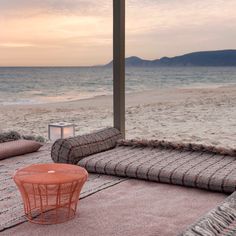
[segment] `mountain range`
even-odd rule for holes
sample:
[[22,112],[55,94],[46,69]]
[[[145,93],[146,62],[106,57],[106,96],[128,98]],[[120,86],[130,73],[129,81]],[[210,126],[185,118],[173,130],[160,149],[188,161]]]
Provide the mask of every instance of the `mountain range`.
[[[229,50],[206,51],[204,51],[194,52],[178,56],[172,57],[163,57],[159,59],[151,60],[146,60],[135,56],[129,57],[125,59],[126,66],[135,67],[154,67],[169,66],[167,67],[178,66],[236,66],[236,50],[231,49]],[[113,62],[112,61],[106,65],[104,66],[112,66]]]

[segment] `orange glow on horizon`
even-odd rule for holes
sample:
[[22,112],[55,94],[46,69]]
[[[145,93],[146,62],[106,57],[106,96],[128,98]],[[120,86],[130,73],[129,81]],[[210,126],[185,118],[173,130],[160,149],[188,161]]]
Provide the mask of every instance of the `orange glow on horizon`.
[[[0,43],[0,66],[71,66],[105,64],[112,59],[112,1],[102,0],[62,0],[56,4],[52,5],[51,1],[46,0],[37,4],[30,1],[22,0],[20,5],[16,0],[9,1],[1,0],[0,5],[1,12],[0,19],[1,32]],[[234,12],[236,8],[236,0],[216,0],[213,4],[211,0],[200,1],[186,0],[181,1],[173,0],[162,0],[158,1],[150,0],[127,0],[127,33],[126,50],[127,56],[134,55],[151,59],[159,58],[163,56],[172,56],[192,51],[236,48],[235,38],[236,16]]]

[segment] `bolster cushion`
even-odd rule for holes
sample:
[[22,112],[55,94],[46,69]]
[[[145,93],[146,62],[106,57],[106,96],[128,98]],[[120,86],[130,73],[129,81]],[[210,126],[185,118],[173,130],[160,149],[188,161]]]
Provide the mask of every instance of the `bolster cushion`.
[[122,138],[120,131],[112,127],[110,128],[103,129],[93,133],[74,137],[65,139],[59,139],[53,144],[51,152],[51,156],[53,161],[59,163],[63,163],[76,164],[83,158],[92,154],[93,154],[111,149],[115,147],[117,140]]

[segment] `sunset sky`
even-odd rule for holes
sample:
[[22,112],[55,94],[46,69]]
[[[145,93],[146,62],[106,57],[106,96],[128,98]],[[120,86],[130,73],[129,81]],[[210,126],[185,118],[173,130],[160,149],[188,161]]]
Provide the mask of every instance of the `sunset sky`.
[[[112,57],[112,0],[0,0],[0,66],[73,66],[103,64],[109,62]],[[193,51],[223,49],[236,49],[236,0],[126,0],[127,4],[126,13],[127,17],[126,26],[126,56],[136,55],[148,59],[155,59],[164,56],[173,56]]]

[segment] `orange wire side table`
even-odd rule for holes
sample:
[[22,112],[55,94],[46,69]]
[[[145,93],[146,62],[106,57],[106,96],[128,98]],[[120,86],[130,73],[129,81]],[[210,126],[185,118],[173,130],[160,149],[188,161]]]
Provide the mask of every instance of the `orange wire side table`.
[[78,166],[66,164],[53,164],[40,164],[32,165],[17,171],[14,177],[14,180],[20,191],[24,204],[24,209],[26,217],[30,222],[41,224],[52,224],[65,222],[75,216],[80,193],[81,190],[88,177],[88,173],[85,169]]

